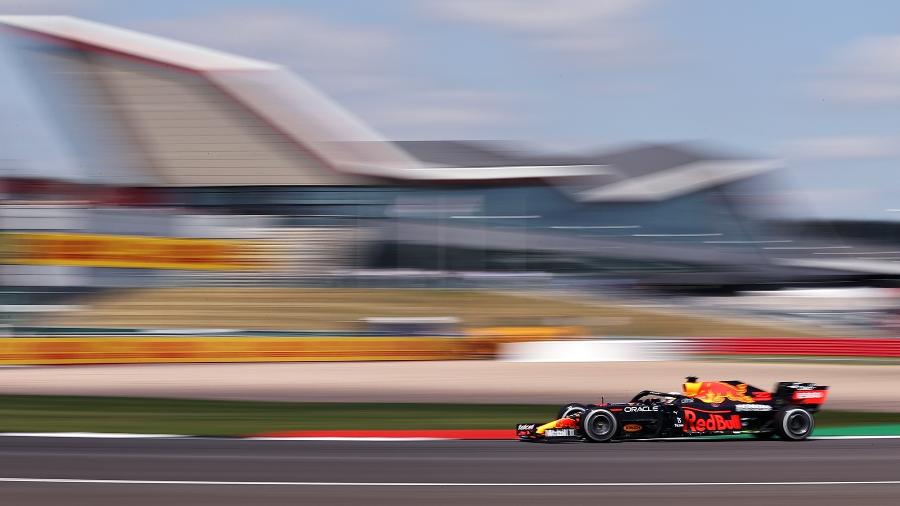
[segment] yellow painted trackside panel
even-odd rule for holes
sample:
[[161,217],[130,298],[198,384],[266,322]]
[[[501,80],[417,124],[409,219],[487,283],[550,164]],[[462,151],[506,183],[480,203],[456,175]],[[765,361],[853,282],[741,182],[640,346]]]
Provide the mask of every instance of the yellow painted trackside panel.
[[533,341],[570,339],[585,335],[588,333],[584,328],[573,326],[532,326],[528,327],[482,327],[470,328],[466,330],[466,334],[472,337],[477,337],[489,339],[495,342],[522,342]]
[[255,270],[272,266],[261,258],[257,245],[248,241],[209,239],[172,238],[70,233],[0,233],[0,263],[38,265],[195,270]]
[[56,338],[0,338],[0,364],[19,365],[206,362],[269,362],[348,361],[443,360],[489,358],[494,354],[491,344],[466,339],[431,337],[286,337],[280,338],[256,337],[60,337]]

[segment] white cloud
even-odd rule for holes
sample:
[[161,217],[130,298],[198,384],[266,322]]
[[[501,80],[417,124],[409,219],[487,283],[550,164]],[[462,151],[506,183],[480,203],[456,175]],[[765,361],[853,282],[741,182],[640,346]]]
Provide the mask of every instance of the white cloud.
[[888,36],[868,36],[859,40],[838,52],[835,59],[838,67],[859,75],[866,75],[876,77],[895,77],[900,76],[900,35],[890,35]]
[[76,14],[83,9],[97,6],[102,0],[0,0],[0,13],[7,15],[12,14],[20,15],[41,14]]
[[652,36],[640,19],[655,0],[446,0],[428,3],[430,13],[443,18],[478,24],[519,34],[525,37],[538,48],[585,56],[589,54],[602,56],[606,62],[619,62],[648,56],[648,48],[652,43]]
[[610,0],[602,2],[575,0],[455,0],[431,3],[432,7],[435,11],[445,13],[449,16],[461,19],[525,31],[555,31],[564,30],[577,26],[590,25],[592,21],[601,21],[630,13],[636,7],[645,2],[638,0]]
[[828,136],[824,137],[813,137],[797,139],[784,143],[780,151],[787,158],[799,159],[832,160],[865,159],[888,158],[900,156],[900,138],[896,137],[872,136]]
[[881,103],[900,102],[900,35],[867,36],[841,49],[834,54],[827,68],[828,77],[816,85],[816,90],[819,94],[838,100],[863,103]]
[[824,95],[830,98],[842,101],[860,103],[879,104],[900,102],[900,82],[895,83],[887,82],[876,82],[859,79],[841,79],[836,81],[821,83],[816,86],[817,95]]

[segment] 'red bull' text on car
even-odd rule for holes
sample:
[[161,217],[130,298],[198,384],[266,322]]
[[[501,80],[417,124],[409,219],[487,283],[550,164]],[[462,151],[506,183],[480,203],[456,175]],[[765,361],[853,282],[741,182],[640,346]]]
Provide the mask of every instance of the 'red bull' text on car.
[[807,439],[815,428],[814,415],[827,398],[828,387],[813,383],[795,382],[778,382],[773,392],[767,392],[737,380],[719,381],[698,381],[696,377],[688,377],[680,393],[673,392],[641,391],[628,402],[592,404],[571,403],[561,407],[555,420],[547,423],[519,423],[515,430],[520,441],[573,441],[606,442],[614,440],[683,437],[749,433],[761,438],[769,438],[777,435],[784,440],[797,441]]

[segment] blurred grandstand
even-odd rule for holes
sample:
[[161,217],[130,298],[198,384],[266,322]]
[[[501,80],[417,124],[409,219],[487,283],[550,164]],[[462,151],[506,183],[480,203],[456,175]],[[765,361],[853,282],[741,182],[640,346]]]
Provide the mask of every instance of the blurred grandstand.
[[[2,166],[0,219],[5,255],[0,274],[9,306],[53,300],[47,294],[133,288],[223,285],[250,285],[539,288],[602,291],[630,297],[687,289],[726,291],[810,286],[895,285],[900,269],[897,234],[887,237],[876,231],[851,236],[835,227],[781,222],[768,199],[777,180],[778,161],[730,153],[712,147],[687,144],[637,145],[584,154],[548,154],[501,143],[445,141],[391,142],[378,135],[281,66],[73,18],[49,16],[0,16],[5,44],[20,64],[14,70],[40,93],[41,107],[53,118],[54,138],[71,156],[78,173],[66,174],[14,161]],[[121,320],[96,317],[92,324],[121,325]],[[207,297],[202,291],[189,293],[200,303]],[[898,310],[895,302],[878,314]],[[266,315],[252,325],[265,328]],[[197,326],[186,318],[176,325]]]

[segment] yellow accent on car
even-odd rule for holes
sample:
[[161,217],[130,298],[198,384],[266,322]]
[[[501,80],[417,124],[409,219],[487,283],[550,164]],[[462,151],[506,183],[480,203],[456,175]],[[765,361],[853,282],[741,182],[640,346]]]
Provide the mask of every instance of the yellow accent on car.
[[536,433],[540,435],[544,434],[545,430],[555,428],[559,420],[555,420],[553,421],[540,426],[536,429]]

